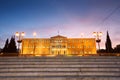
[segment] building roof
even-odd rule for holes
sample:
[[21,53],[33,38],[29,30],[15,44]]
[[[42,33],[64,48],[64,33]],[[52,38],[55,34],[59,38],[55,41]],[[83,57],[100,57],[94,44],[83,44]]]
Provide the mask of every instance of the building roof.
[[51,37],[52,38],[67,38],[67,37],[59,35]]

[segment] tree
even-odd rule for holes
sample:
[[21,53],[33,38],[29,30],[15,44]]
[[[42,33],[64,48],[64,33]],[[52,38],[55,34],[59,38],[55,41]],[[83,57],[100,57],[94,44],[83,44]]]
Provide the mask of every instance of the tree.
[[120,44],[118,45],[114,48],[114,52],[116,53],[120,53]]
[[13,53],[17,52],[16,42],[15,41],[15,37],[14,36],[12,37],[11,38],[10,42],[8,46],[8,51],[9,53]]
[[7,39],[5,43],[5,45],[2,51],[3,52],[8,52],[8,51],[9,39]]
[[101,49],[96,52],[98,53],[105,53],[107,51],[105,49]]
[[1,54],[2,50],[0,47],[0,52]]
[[105,42],[106,50],[107,53],[112,53],[113,50],[112,47],[111,39],[110,39],[108,31],[107,32],[106,43]]

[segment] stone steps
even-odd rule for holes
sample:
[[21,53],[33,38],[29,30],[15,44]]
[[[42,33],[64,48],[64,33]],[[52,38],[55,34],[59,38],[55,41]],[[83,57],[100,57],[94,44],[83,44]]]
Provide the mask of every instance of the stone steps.
[[[79,59],[77,58],[82,59],[97,59],[95,58],[99,59],[119,59],[119,56],[83,56],[85,57],[81,56],[77,57],[72,56],[70,57],[68,56],[64,57],[66,56],[60,57],[55,57],[57,56],[53,57],[1,57],[0,60],[5,59],[5,58],[8,59]],[[108,58],[106,58],[106,57],[107,57]]]
[[111,67],[116,68],[116,67],[120,68],[120,65],[111,65],[105,64],[107,65],[102,65],[98,64],[100,65],[94,64],[96,65],[91,64],[81,65],[78,64],[74,65],[66,65],[62,64],[56,65],[46,65],[48,64],[44,65],[36,65],[32,64],[34,65],[31,64],[30,65],[1,65],[0,68],[7,68],[9,66],[9,68],[10,68],[14,67],[12,68],[23,67],[21,68],[27,67],[31,67],[38,68],[51,67],[55,68],[58,67],[64,68],[65,67],[69,67],[73,68],[80,67],[89,67],[87,68],[92,67],[99,67],[97,68],[102,67]]
[[41,72],[36,71],[28,72],[30,71],[26,71],[22,72],[9,72],[5,73],[7,72],[2,73],[4,72],[0,73],[0,77],[3,76],[7,76],[5,75],[10,76],[43,76],[41,77],[45,76],[43,77],[50,76],[104,76],[102,75],[107,76],[115,76],[119,77],[120,75],[120,73],[118,72],[104,72],[98,71],[100,72],[96,71],[98,72],[91,71],[93,72],[77,72],[79,71],[75,72],[76,71],[72,72],[60,71],[55,71],[57,72],[53,71],[49,71],[43,72],[39,71]]
[[0,57],[0,80],[120,80],[120,57],[112,56],[107,57],[103,56],[89,56],[85,57],[87,56],[83,57]]
[[99,68],[96,67],[92,68],[94,67],[88,68],[89,67],[85,68],[86,67],[78,68],[80,67],[76,68],[58,68],[60,67],[52,68],[48,68],[50,67],[44,68],[31,68],[29,67],[25,68],[21,68],[17,67],[19,68],[5,68],[1,69],[0,73],[1,72],[13,72],[11,71],[15,72],[15,71],[17,72],[21,71],[19,72],[28,71],[32,71],[30,72],[35,71],[41,72],[39,71],[43,72],[41,71],[57,71],[55,72],[59,71],[63,71],[70,72],[77,71],[75,72],[79,71],[81,72],[88,71],[88,72],[92,71],[90,72],[95,71],[93,72],[98,71],[104,72],[102,71],[111,72],[109,71],[114,72],[114,71],[119,72],[120,70],[120,68],[101,68],[103,67]]
[[23,59],[19,59],[16,61],[16,59],[6,59],[8,60],[4,59],[0,60],[0,62],[7,62],[5,61],[9,62],[30,62],[28,61],[33,62],[44,62],[42,61],[47,62],[47,61],[50,62],[57,62],[55,61],[60,62],[62,61],[67,62],[77,62],[75,61],[79,62],[77,61],[82,62],[86,61],[89,62],[107,62],[105,61],[110,62],[115,62],[120,61],[120,59],[25,59],[24,61],[24,57]]
[[48,61],[47,62],[43,61],[34,62],[36,61],[32,62],[28,61],[30,62],[27,61],[26,63],[26,61],[22,62],[24,61],[14,62],[9,62],[5,61],[7,62],[0,62],[0,65],[18,65],[23,64],[24,65],[35,64],[33,65],[37,64],[41,65],[48,64],[50,65],[55,64],[59,65],[60,64],[69,64],[67,65],[72,64],[72,65],[75,64],[73,65],[80,64],[78,65],[86,64],[84,65],[89,64],[100,64],[105,65],[103,64],[114,65],[116,64],[120,65],[120,62],[116,61],[118,62],[92,62],[94,61],[89,62],[83,61],[85,62],[71,62],[73,61],[69,62],[62,62],[58,61],[60,62],[56,61],[52,62]]
[[117,60],[112,59],[114,60],[90,60],[92,59],[88,60],[82,60],[84,59],[80,60],[55,60],[57,61],[53,60],[28,60],[26,61],[22,60],[14,61],[16,60],[12,61],[11,60],[3,61],[1,60],[0,62],[116,62],[120,61],[120,60],[115,59]]
[[[101,76],[93,76],[95,77],[87,76],[81,76],[83,77],[79,76],[80,77],[76,76],[72,76],[68,77],[64,76],[60,77],[55,76],[51,77],[47,76],[49,77],[42,77],[38,76],[32,77],[34,76],[23,77],[25,76],[21,77],[17,76],[11,77],[12,76],[8,77],[1,77],[2,80],[120,80],[120,77],[116,77],[112,76],[108,77],[103,76],[105,77]],[[29,77],[29,78],[28,79],[28,77]]]

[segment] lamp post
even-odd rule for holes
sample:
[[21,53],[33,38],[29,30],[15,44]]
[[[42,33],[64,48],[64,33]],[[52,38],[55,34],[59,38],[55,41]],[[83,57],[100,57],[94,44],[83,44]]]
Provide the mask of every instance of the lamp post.
[[100,51],[100,44],[101,40],[100,37],[102,36],[102,32],[93,32],[94,37],[95,35],[96,41],[98,44],[98,48]]
[[[84,42],[82,38],[82,50],[83,54],[82,52],[83,56],[85,55],[84,52]],[[82,37],[83,39],[84,33],[79,34],[81,35],[81,39]]]
[[83,39],[84,33],[79,34],[81,35],[81,39],[82,37]]
[[38,35],[36,34],[38,33],[34,32],[33,33],[34,38]]
[[33,32],[34,40],[34,45],[33,54],[35,57],[35,52],[36,46],[35,39],[37,35],[37,33],[35,32]]
[[15,34],[18,39],[17,41],[18,43],[18,50],[20,53],[20,45],[24,36],[25,36],[25,33],[23,32],[16,32],[16,34]]

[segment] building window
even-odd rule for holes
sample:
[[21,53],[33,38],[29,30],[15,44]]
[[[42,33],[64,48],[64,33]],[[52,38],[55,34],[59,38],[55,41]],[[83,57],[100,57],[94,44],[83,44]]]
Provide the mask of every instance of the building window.
[[52,46],[52,48],[55,48],[55,46]]
[[64,56],[66,53],[66,51],[64,51]]
[[54,54],[54,51],[52,51],[52,54]]
[[65,44],[63,47],[64,48],[66,48]]
[[68,48],[71,48],[69,45]]

